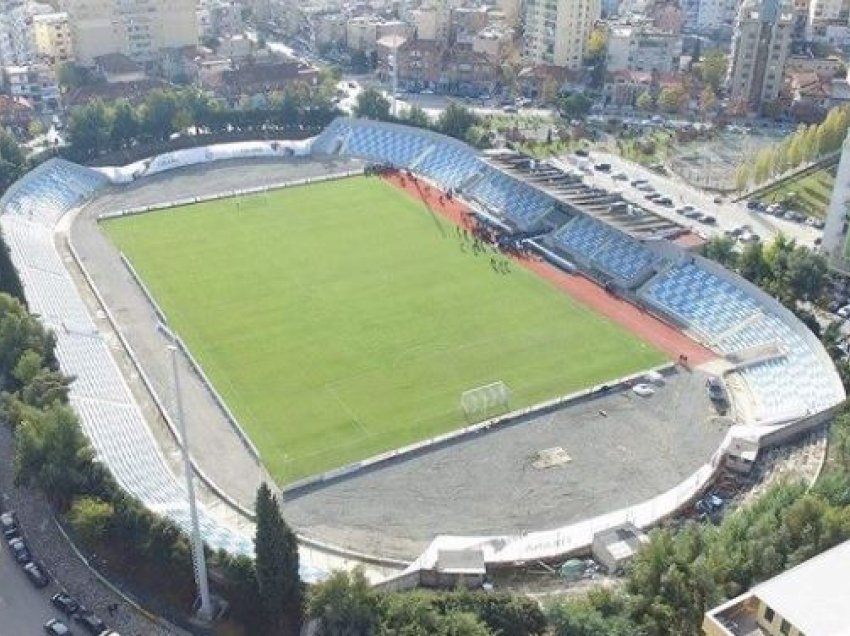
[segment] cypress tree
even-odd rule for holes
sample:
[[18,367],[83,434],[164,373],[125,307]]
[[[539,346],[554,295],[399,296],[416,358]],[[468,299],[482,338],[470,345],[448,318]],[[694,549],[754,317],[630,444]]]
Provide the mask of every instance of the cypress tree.
[[284,521],[277,500],[264,482],[258,489],[255,509],[256,517],[256,532],[255,543],[256,573],[260,598],[270,633],[290,635],[297,634],[300,626],[303,594],[299,573],[299,559],[297,541],[294,533]]

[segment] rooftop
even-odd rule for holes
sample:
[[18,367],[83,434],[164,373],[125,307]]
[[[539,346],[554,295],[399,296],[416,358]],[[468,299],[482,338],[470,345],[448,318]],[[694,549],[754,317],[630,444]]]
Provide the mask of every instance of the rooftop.
[[775,577],[756,586],[749,592],[718,607],[707,614],[708,618],[724,626],[727,632],[735,636],[760,636],[764,633],[756,621],[757,600],[761,601],[789,622],[801,633],[822,636],[850,636],[850,609],[846,575],[850,568],[850,540],[845,542]]

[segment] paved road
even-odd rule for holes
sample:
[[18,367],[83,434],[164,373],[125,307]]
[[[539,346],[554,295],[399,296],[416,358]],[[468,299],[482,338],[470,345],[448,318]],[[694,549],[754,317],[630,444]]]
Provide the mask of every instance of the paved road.
[[[715,235],[742,225],[748,225],[764,240],[769,240],[780,233],[795,239],[801,244],[812,247],[816,238],[821,237],[822,231],[811,227],[762,214],[747,209],[744,203],[734,203],[727,201],[717,205],[713,200],[714,196],[692,186],[677,177],[659,175],[640,165],[611,154],[593,151],[590,160],[597,162],[603,161],[611,164],[612,170],[607,174],[595,172],[585,177],[587,183],[622,193],[624,198],[652,210],[665,217],[689,227],[699,234],[709,236]],[[688,219],[675,213],[674,209],[664,207],[645,200],[644,193],[637,190],[626,181],[615,181],[611,176],[622,171],[632,179],[641,178],[646,180],[659,192],[670,197],[677,207],[687,203],[717,218],[717,226],[707,226]],[[572,156],[561,156],[561,161],[572,166]]]
[[60,614],[53,609],[48,598],[56,591],[54,584],[42,590],[38,590],[32,586],[21,569],[15,562],[5,545],[0,551],[0,636],[24,636],[28,634],[38,634],[43,632],[43,625],[50,617],[63,618]]

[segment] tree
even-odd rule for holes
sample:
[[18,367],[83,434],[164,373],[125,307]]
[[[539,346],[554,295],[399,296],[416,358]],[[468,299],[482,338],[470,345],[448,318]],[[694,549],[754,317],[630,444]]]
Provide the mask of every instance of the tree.
[[649,91],[645,91],[639,95],[636,101],[636,107],[640,110],[647,111],[652,109],[654,105],[654,99]]
[[659,107],[666,112],[671,113],[675,113],[681,111],[687,102],[687,94],[681,86],[673,86],[662,89],[657,101]]
[[559,87],[557,82],[552,79],[547,79],[543,84],[541,92],[542,99],[545,104],[553,104],[557,101]]
[[560,113],[565,119],[583,119],[589,112],[592,105],[591,100],[582,93],[576,92],[566,96],[560,100],[558,104]]
[[725,267],[733,269],[736,263],[737,255],[735,251],[735,241],[730,237],[722,235],[718,235],[708,240],[702,248],[702,252],[704,256],[719,263]]
[[178,130],[176,126],[180,105],[174,92],[163,90],[155,90],[148,95],[141,109],[141,130],[150,139],[160,141],[167,141]]
[[422,128],[428,128],[431,122],[426,112],[416,104],[410,106],[401,118],[405,124]]
[[299,573],[299,558],[296,536],[283,520],[277,500],[264,482],[258,489],[255,508],[256,520],[255,555],[259,599],[264,609],[271,633],[296,634],[300,625],[302,605],[302,589]]
[[700,98],[699,103],[701,112],[704,117],[709,115],[714,109],[717,103],[717,100],[715,92],[710,86],[705,86],[700,94]]
[[31,408],[26,418],[15,430],[15,479],[18,484],[37,483],[60,508],[65,509],[70,503],[73,496],[81,492],[87,482],[87,469],[93,460],[94,454],[80,428],[75,415],[69,407],[55,403],[41,411]]
[[130,147],[137,136],[140,128],[136,113],[130,103],[126,100],[121,100],[115,106],[113,111],[112,126],[110,133],[111,144],[112,148],[117,150]]
[[68,514],[68,520],[76,533],[88,547],[93,547],[106,537],[109,531],[114,513],[112,505],[100,499],[92,497],[75,498]]
[[466,139],[467,133],[473,126],[477,126],[480,122],[480,118],[468,109],[452,102],[440,115],[437,122],[437,126],[441,133],[463,140]]
[[796,246],[789,255],[787,263],[787,281],[789,288],[789,294],[793,299],[814,300],[820,298],[823,293],[826,281],[827,267],[825,258],[804,246]]
[[23,150],[14,137],[4,130],[0,130],[0,192],[4,191],[22,175],[25,163],[25,156]]
[[390,112],[390,102],[378,91],[372,88],[367,88],[359,93],[357,98],[356,113],[359,117],[382,121],[387,121],[391,119]]
[[719,89],[725,77],[728,63],[726,55],[720,51],[711,51],[706,54],[700,64],[702,80],[716,93]]
[[590,63],[596,63],[604,61],[607,48],[608,36],[607,29],[603,26],[598,26],[593,28],[588,37],[586,49],[586,60]]
[[71,148],[72,157],[78,160],[87,161],[97,156],[108,147],[111,125],[105,105],[101,100],[96,100],[73,112],[68,127],[68,142]]
[[319,636],[359,636],[363,634],[372,634],[376,632],[379,619],[377,595],[373,592],[361,569],[356,569],[350,573],[339,571],[333,573],[329,579],[316,585],[312,588],[308,606],[308,616],[318,621]]

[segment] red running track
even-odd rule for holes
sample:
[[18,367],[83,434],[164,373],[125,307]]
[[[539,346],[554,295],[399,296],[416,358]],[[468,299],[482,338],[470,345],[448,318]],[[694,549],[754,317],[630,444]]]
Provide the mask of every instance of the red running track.
[[[579,274],[569,274],[542,260],[516,257],[516,262],[557,286],[579,302],[616,322],[677,360],[684,354],[690,366],[696,366],[717,358],[716,354],[691,339],[680,330],[657,318],[643,309],[608,292],[593,281]],[[469,208],[456,199],[448,199],[442,192],[423,181],[400,173],[384,176],[387,181],[403,189],[426,204],[430,210],[439,213],[459,226],[469,228]]]

